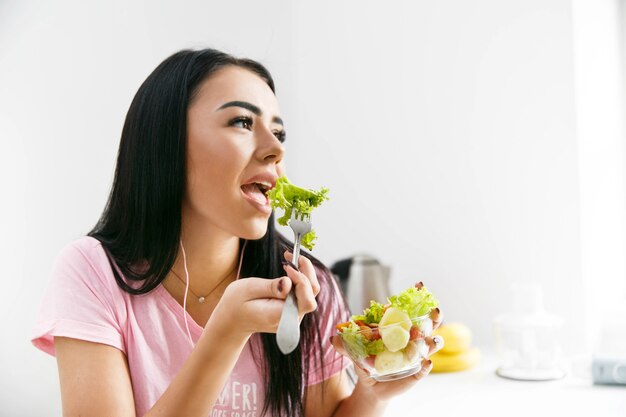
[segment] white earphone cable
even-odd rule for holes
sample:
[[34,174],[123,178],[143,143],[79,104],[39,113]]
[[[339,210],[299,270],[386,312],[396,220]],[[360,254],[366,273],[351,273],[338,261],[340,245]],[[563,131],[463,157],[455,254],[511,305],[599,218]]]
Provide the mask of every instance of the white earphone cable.
[[[186,307],[187,299],[189,288],[189,276],[186,257],[186,254],[182,240],[180,238],[180,244],[183,257],[183,264],[185,272],[186,281],[186,285],[183,303],[184,316],[186,329],[189,341],[192,349],[196,346],[195,345],[191,336],[187,317],[188,315]],[[241,251],[239,263],[236,280],[240,279],[240,275],[245,248],[247,244],[247,240],[245,240]]]
[[190,333],[187,316],[187,311],[186,306],[189,287],[189,275],[187,266],[186,255],[184,247],[181,238],[180,243],[181,249],[183,256],[183,263],[185,272],[186,282],[186,287],[183,302],[183,306],[186,330],[192,350],[194,348],[194,344]]

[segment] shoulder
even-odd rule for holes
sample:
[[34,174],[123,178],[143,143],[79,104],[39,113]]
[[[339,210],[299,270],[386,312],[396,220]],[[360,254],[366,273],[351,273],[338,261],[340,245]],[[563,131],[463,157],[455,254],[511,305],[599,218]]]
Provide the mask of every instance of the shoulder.
[[127,317],[126,306],[127,299],[117,284],[103,247],[96,239],[85,236],[70,242],[61,249],[55,261],[48,286],[44,294],[36,326],[31,340],[34,345],[48,353],[55,354],[53,337],[66,337],[111,345],[124,351],[123,334],[124,323]]
[[82,236],[65,245],[61,250],[58,257],[59,260],[74,261],[91,261],[91,263],[97,263],[101,262],[103,257],[106,258],[106,254],[100,241],[90,236]]
[[82,236],[69,243],[62,248],[57,257],[53,269],[53,278],[56,282],[69,286],[86,286],[96,289],[105,290],[110,294],[117,293],[117,284],[113,275],[110,260],[101,242],[94,238],[89,236]]

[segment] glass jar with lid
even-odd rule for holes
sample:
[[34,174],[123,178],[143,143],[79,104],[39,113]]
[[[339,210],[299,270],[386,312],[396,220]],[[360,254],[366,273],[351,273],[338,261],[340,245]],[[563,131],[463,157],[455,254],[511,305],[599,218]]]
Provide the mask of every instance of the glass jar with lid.
[[498,356],[498,367],[496,372],[499,376],[512,379],[537,381],[563,378],[565,374],[561,362],[560,331],[563,324],[562,318],[546,311],[543,306],[543,296],[542,287],[534,282],[527,284],[516,284],[512,286],[513,298],[511,311],[497,316],[493,321],[496,340],[496,345]]

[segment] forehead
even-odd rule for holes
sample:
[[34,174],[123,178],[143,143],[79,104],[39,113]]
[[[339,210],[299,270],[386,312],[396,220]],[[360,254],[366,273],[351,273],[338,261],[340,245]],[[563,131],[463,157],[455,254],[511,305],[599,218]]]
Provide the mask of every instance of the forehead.
[[245,101],[255,105],[261,109],[264,115],[273,116],[278,116],[280,112],[277,99],[267,83],[257,75],[249,70],[233,66],[229,66],[219,70],[203,81],[193,102],[192,107],[200,106],[207,110],[216,111],[223,103],[234,101]]

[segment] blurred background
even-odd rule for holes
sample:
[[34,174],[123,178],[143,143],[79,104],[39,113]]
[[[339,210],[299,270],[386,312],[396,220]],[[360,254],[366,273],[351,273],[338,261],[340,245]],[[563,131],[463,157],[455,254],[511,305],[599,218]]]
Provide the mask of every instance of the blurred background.
[[1,0],[0,7],[0,182],[5,196],[0,207],[2,279],[0,310],[3,326],[0,361],[0,401],[3,416],[61,415],[56,362],[30,345],[29,338],[54,258],[64,245],[89,231],[102,212],[111,183],[124,116],[139,85],[162,60],[179,49],[211,47],[262,61],[273,74],[287,130],[287,170],[292,182],[313,188],[327,186],[332,199],[315,213],[314,223],[319,239],[313,254],[328,264],[357,253],[369,253],[391,268],[391,289],[394,293],[422,280],[439,298],[447,320],[464,322],[472,330],[475,344],[487,352],[494,350],[493,317],[510,310],[513,300],[511,284],[539,283],[546,309],[565,319],[561,342],[566,355],[588,354],[596,348],[605,318],[614,317],[626,301],[624,73],[626,66],[626,0],[493,0],[409,1],[319,0],[315,2],[264,1],[67,1]]

